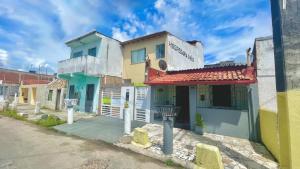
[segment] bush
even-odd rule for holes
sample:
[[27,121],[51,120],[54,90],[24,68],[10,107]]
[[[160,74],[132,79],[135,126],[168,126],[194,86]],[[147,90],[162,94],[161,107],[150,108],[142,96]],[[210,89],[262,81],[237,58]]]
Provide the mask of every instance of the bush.
[[46,127],[52,127],[58,125],[63,124],[66,122],[62,120],[55,116],[51,115],[49,116],[45,119],[41,119],[35,122],[36,124]]

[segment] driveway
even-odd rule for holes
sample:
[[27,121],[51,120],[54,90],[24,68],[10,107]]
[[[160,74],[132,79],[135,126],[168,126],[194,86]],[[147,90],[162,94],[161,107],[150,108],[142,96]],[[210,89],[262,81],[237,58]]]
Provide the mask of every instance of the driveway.
[[[118,142],[120,137],[121,138],[124,134],[124,121],[120,119],[104,116],[98,116],[87,119],[80,119],[74,123],[70,125],[69,124],[65,124],[53,127],[57,130],[71,135],[73,135],[78,136],[86,139],[95,140],[101,140],[110,143],[114,143]],[[132,121],[131,127],[133,129],[137,127],[141,127],[147,123],[136,121]]]
[[97,141],[87,141],[77,138],[66,136],[51,130],[49,130],[36,126],[32,124],[0,116],[0,169],[13,169],[17,168],[24,169],[51,169],[55,168],[60,169],[69,169],[78,168],[82,169],[89,168],[126,169],[141,169],[139,168],[148,169],[162,169],[167,167],[162,163],[150,158],[121,149],[119,149],[109,144]]

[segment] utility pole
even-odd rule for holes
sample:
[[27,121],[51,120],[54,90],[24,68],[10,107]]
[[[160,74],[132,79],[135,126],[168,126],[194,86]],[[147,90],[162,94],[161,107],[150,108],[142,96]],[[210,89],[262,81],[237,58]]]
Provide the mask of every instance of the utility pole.
[[300,0],[271,0],[272,18],[273,30],[274,52],[275,59],[276,81],[277,95],[279,130],[280,158],[279,159],[281,169],[295,169],[300,167],[300,94]]

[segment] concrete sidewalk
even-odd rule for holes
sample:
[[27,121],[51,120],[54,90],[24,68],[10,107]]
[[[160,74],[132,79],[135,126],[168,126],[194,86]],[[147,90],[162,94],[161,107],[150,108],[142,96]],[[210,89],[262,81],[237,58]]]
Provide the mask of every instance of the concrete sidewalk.
[[[87,119],[81,119],[77,121],[71,125],[67,124],[56,126],[53,128],[61,132],[71,135],[79,136],[79,137],[91,140],[101,140],[110,143],[114,143],[118,142],[120,138],[124,135],[124,121],[121,119],[114,118],[105,116],[98,116]],[[147,123],[136,121],[132,121],[132,129],[143,126]]]

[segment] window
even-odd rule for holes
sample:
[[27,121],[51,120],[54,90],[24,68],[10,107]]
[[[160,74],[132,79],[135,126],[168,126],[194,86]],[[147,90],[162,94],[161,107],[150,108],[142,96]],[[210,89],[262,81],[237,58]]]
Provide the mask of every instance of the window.
[[84,54],[83,53],[82,51],[77,51],[79,52],[74,52],[73,54],[73,58],[80,57]]
[[134,64],[141,63],[145,62],[146,56],[146,50],[144,47],[143,49],[135,50],[131,51],[131,63]]
[[49,90],[48,97],[48,101],[52,101],[53,90]]
[[216,86],[212,86],[212,96],[213,106],[220,107],[231,107],[231,86],[229,85],[214,85]]
[[156,59],[164,58],[165,56],[165,44],[158,44],[160,45],[156,45]]
[[93,56],[96,57],[96,47],[88,49],[88,54],[89,56]]

